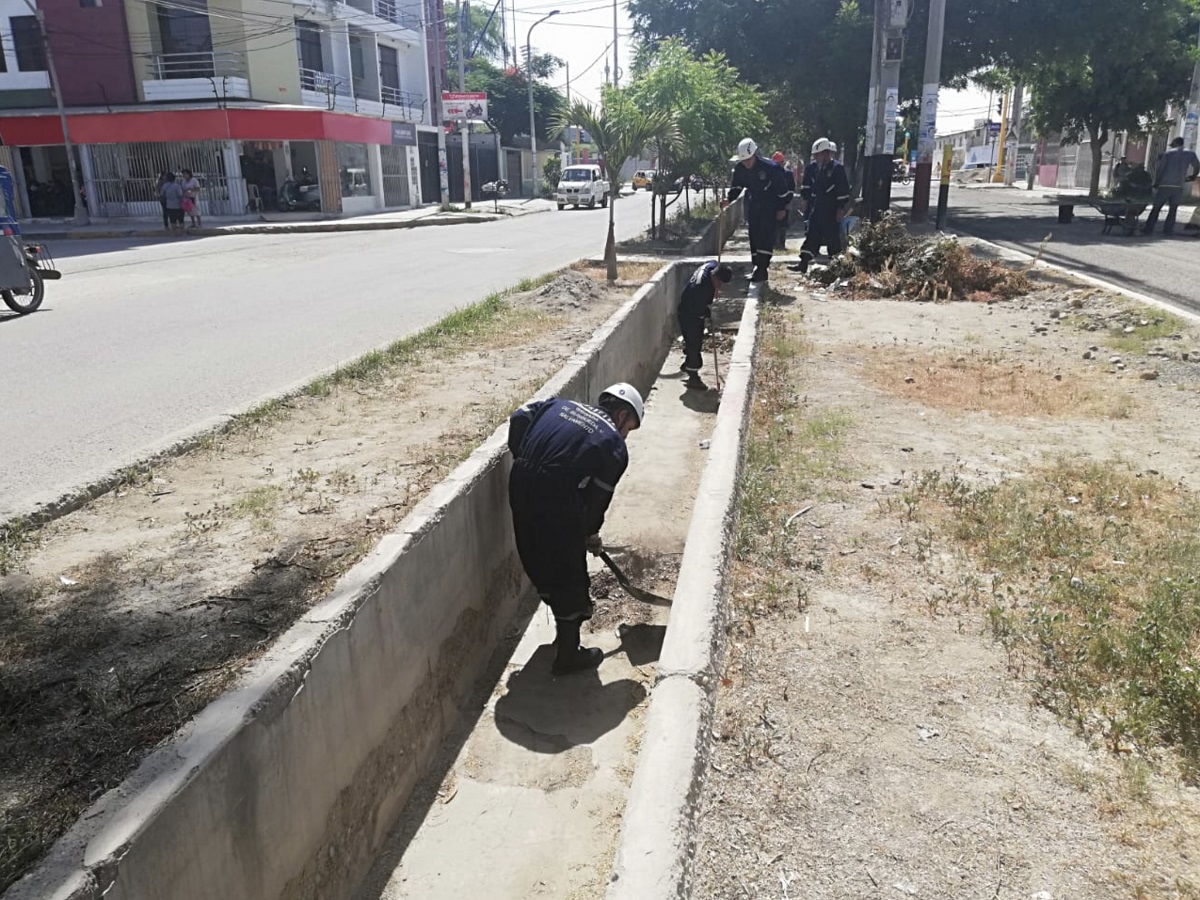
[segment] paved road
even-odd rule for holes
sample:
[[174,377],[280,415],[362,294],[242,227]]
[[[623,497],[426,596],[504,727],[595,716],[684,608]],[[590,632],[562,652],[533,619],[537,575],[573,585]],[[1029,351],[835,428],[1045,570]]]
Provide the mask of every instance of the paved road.
[[[51,244],[66,277],[49,285],[43,311],[23,318],[0,311],[0,521],[25,512],[195,429],[202,422],[300,383],[317,372],[420,329],[458,307],[478,301],[486,295],[603,249],[608,212],[568,209],[499,222],[402,231],[299,235],[246,235],[142,244],[129,240],[86,240]],[[618,238],[630,237],[649,225],[648,194],[621,198],[617,207]]]
[[[1044,260],[1072,268],[1200,313],[1200,240],[1180,233],[1192,209],[1183,209],[1175,236],[1127,237],[1119,233],[1102,235],[1103,216],[1087,207],[1076,207],[1075,221],[1068,226],[1057,223],[1057,207],[1039,193],[1016,189],[951,187],[949,229],[983,238],[1029,253],[1036,253],[1041,242],[1050,235],[1043,254]],[[898,204],[907,210],[912,188],[897,188]]]

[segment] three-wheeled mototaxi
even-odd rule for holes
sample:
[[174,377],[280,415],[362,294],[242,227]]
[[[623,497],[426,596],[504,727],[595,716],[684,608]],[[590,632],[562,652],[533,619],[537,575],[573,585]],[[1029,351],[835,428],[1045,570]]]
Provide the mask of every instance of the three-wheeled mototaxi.
[[19,314],[31,313],[41,305],[44,295],[44,281],[61,279],[61,273],[55,269],[53,259],[48,249],[41,245],[25,243],[15,216],[13,177],[7,169],[0,165],[0,197],[4,205],[0,213],[0,296],[8,308]]

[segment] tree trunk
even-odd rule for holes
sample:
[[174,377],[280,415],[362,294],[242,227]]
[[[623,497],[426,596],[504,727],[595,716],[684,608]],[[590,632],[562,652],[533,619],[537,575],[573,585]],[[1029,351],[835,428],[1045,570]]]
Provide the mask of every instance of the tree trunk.
[[666,193],[664,192],[657,198],[660,204],[659,221],[660,236],[664,241],[668,238],[666,226],[667,218],[667,202]]
[[1108,137],[1108,130],[1089,126],[1089,133],[1091,144],[1092,166],[1089,183],[1089,196],[1098,196],[1102,164],[1103,146]]
[[610,200],[609,207],[609,223],[604,255],[606,267],[606,275],[608,283],[613,283],[618,279],[617,258],[615,243],[615,230],[614,205]]
[[652,196],[652,201],[650,205],[650,215],[651,219],[650,226],[650,237],[652,241],[657,238],[656,222],[656,208],[653,199],[653,194]]

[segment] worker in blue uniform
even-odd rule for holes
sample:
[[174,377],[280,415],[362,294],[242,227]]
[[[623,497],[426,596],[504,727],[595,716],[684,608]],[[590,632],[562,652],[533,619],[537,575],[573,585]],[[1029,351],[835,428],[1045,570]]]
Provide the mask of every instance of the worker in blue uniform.
[[757,145],[751,138],[745,138],[739,144],[737,154],[730,162],[736,162],[731,178],[731,184],[726,198],[722,200],[722,209],[738,198],[744,190],[747,194],[746,213],[752,261],[754,265],[751,282],[766,282],[775,243],[777,223],[785,219],[793,191],[788,186],[782,167],[773,161],[759,156]]
[[732,281],[731,267],[713,260],[698,267],[683,289],[677,309],[677,317],[684,343],[685,358],[680,368],[688,377],[687,387],[702,390],[708,389],[698,375],[702,365],[702,352],[705,322],[711,319],[711,308],[723,285]]
[[831,258],[839,255],[843,248],[841,224],[850,204],[850,187],[844,167],[834,157],[834,145],[826,138],[820,138],[812,146],[812,157],[818,166],[809,189],[808,212],[809,219],[806,239],[802,247],[799,263],[793,267],[796,271],[805,272],[823,245]]
[[586,554],[604,549],[599,533],[616,486],[627,468],[628,456],[625,441],[630,432],[640,426],[644,412],[642,396],[630,384],[618,383],[601,392],[596,406],[557,398],[530,402],[510,415],[508,442],[513,458],[508,490],[517,548],[522,565],[542,600],[550,607],[556,622],[554,673],[559,674],[598,667],[603,657],[600,649],[580,647],[580,627],[593,613]]

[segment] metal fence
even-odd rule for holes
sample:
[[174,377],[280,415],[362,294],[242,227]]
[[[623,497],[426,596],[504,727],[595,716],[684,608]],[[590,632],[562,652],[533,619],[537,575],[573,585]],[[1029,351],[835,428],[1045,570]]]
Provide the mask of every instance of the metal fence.
[[230,199],[230,186],[221,144],[215,141],[165,143],[94,144],[89,147],[92,163],[92,186],[96,194],[99,215],[103,217],[157,217],[160,213],[158,182],[161,173],[170,171],[178,176],[182,169],[189,169],[201,183],[200,212],[204,215],[241,215],[245,209],[234,209]]
[[385,207],[411,206],[411,202],[407,164],[407,155],[403,146],[382,146],[380,150],[381,154],[384,202]]
[[408,29],[415,31],[421,31],[421,20],[419,16],[400,9],[395,0],[374,0],[374,8],[376,16]]
[[163,54],[153,57],[157,80],[223,77],[246,77],[246,57],[242,53],[222,51],[218,52],[196,52]]
[[348,79],[328,72],[300,67],[300,80],[302,89],[333,95],[352,96]]
[[412,121],[422,121],[425,100],[423,96],[386,85],[382,85],[380,89],[381,102],[386,105],[398,107],[405,110],[406,117]]

